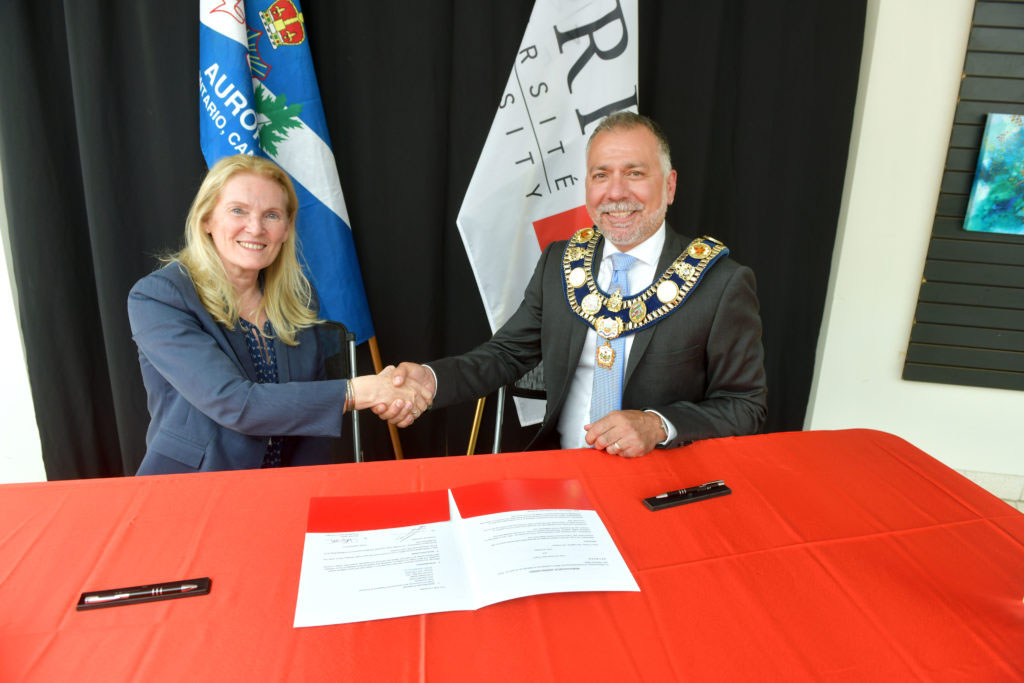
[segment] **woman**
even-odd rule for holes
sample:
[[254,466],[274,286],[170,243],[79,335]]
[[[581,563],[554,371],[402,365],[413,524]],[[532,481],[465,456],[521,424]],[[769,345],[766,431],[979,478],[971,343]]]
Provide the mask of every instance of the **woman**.
[[418,415],[430,402],[419,388],[393,387],[390,367],[378,376],[365,376],[350,380],[326,380],[311,287],[297,262],[294,226],[298,203],[291,181],[281,169],[265,158],[240,155],[222,159],[208,171],[187,216],[184,249],[166,259],[166,266],[138,281],[129,294],[128,309],[133,337],[137,345],[151,420],[147,433],[147,452],[137,474],[150,474],[320,464],[328,462],[331,438],[340,435],[343,411],[391,403],[390,414]]

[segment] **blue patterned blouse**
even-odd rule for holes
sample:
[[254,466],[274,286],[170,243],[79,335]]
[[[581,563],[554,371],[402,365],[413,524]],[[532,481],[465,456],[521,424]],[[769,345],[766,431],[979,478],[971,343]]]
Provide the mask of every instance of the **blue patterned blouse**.
[[[239,323],[246,340],[249,355],[256,369],[257,381],[262,384],[267,383],[278,383],[278,376],[276,352],[273,340],[273,328],[268,320],[265,324],[262,335],[256,326],[243,319],[239,318]],[[268,436],[267,441],[267,447],[262,464],[263,468],[279,467],[283,466],[282,457],[282,446],[283,438],[279,436]]]

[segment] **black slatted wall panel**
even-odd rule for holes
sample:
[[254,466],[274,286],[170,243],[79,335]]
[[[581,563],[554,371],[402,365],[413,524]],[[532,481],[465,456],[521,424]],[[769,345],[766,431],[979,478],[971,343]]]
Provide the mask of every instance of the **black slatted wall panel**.
[[903,374],[904,379],[996,388],[1024,390],[1024,236],[963,231],[962,227],[987,113],[1024,114],[1024,2],[978,1],[975,10],[961,87],[922,283]]

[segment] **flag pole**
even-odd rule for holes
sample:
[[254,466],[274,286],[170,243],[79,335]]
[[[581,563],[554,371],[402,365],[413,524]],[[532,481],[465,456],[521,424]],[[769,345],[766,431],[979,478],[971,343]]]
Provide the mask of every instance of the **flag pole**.
[[[369,338],[368,342],[375,373],[380,373],[383,369],[382,361],[376,336],[375,335]],[[389,422],[388,429],[396,460],[404,459],[397,427]]]
[[486,396],[479,398],[477,402],[469,441],[465,455],[474,455],[485,404],[486,400]]

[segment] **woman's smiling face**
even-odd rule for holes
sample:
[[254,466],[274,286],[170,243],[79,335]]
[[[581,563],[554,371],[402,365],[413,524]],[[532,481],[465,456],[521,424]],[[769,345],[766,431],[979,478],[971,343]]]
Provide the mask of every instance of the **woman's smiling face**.
[[205,231],[210,234],[219,255],[230,278],[251,277],[274,262],[289,233],[289,217],[287,213],[287,196],[283,188],[274,180],[250,173],[239,173],[228,180],[223,186],[217,203],[204,223]]

